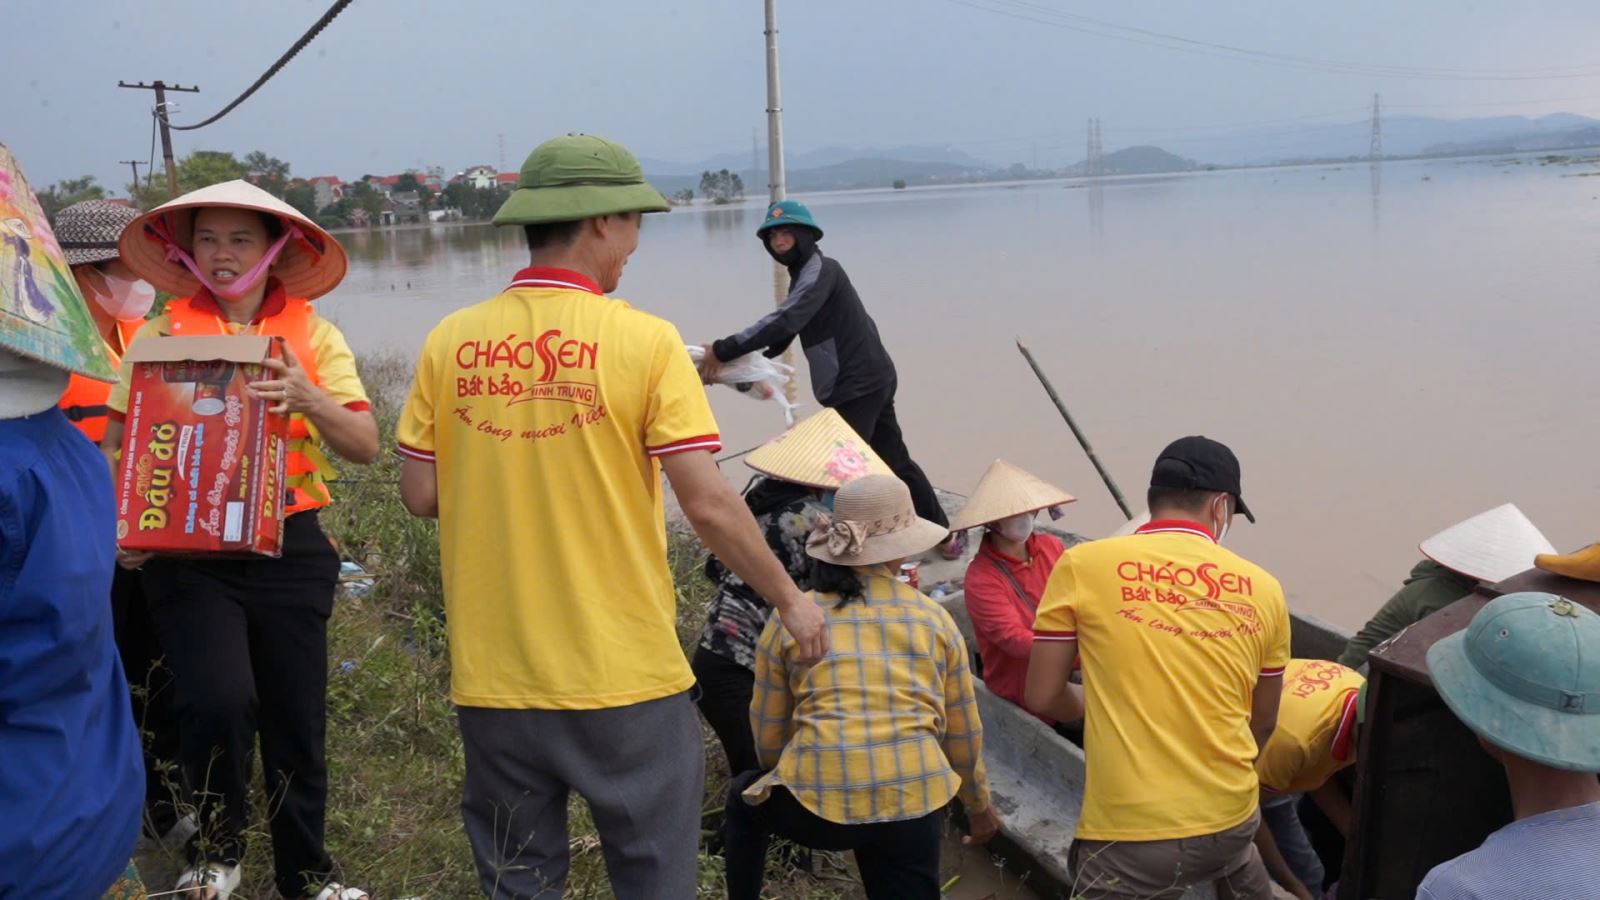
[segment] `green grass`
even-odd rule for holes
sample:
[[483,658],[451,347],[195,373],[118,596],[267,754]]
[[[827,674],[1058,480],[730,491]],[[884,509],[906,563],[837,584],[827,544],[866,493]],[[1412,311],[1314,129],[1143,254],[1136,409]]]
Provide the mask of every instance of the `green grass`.
[[[376,580],[362,597],[340,596],[330,627],[327,748],[331,768],[326,840],[347,884],[363,887],[380,900],[410,897],[451,900],[481,896],[458,805],[465,762],[449,696],[449,664],[443,620],[436,526],[408,515],[398,500],[399,463],[392,452],[394,425],[410,375],[409,364],[394,357],[382,356],[362,361],[362,377],[372,396],[385,446],[378,462],[368,467],[346,466],[333,490],[335,502],[323,515],[323,524],[345,558],[360,563]],[[686,645],[698,636],[710,590],[700,571],[704,553],[691,535],[674,534],[669,559],[678,587],[678,633]],[[611,897],[597,838],[583,801],[574,798],[571,827],[572,867],[566,896],[576,898]],[[782,900],[820,900],[854,895],[857,885],[838,856],[818,856],[816,876],[769,870],[768,896]],[[251,828],[238,900],[274,898],[264,802],[257,787],[256,824]],[[720,808],[728,772],[719,746],[706,728],[707,809]],[[140,857],[141,872],[153,891],[169,890],[182,861],[154,850]],[[724,897],[720,859],[701,854],[700,896]]]

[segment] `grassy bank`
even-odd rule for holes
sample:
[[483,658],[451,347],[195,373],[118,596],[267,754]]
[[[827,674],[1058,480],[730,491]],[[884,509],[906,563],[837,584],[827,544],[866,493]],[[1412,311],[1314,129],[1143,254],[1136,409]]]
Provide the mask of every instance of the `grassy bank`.
[[[357,562],[374,577],[370,589],[358,596],[342,590],[331,624],[328,734],[331,788],[326,838],[347,883],[367,888],[379,900],[414,897],[444,900],[481,896],[459,809],[464,760],[449,694],[449,664],[444,630],[436,526],[406,514],[398,499],[399,462],[392,452],[395,421],[410,374],[408,361],[379,356],[362,362],[363,379],[372,395],[385,447],[377,463],[368,467],[345,467],[322,523],[347,560]],[[673,535],[670,558],[679,592],[679,636],[687,644],[697,638],[710,590],[699,573],[703,553],[691,535]],[[567,897],[609,898],[600,845],[582,800],[574,797],[571,831],[572,866]],[[840,858],[819,856],[816,876],[773,871],[768,895],[788,900],[849,897],[856,886]],[[264,805],[259,801],[238,899],[259,900],[274,897]],[[154,850],[140,857],[141,871],[154,892],[169,889],[179,870],[179,859]],[[706,729],[707,809],[720,808],[727,772],[720,748]],[[720,859],[703,853],[700,859],[701,897],[724,897]]]

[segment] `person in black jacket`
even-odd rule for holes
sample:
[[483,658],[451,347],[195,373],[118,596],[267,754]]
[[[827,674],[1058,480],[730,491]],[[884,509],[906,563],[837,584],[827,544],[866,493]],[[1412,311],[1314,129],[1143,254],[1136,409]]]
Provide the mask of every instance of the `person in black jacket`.
[[[798,201],[786,200],[772,204],[757,234],[772,257],[789,270],[791,284],[788,296],[778,308],[742,331],[708,345],[700,368],[703,381],[712,382],[722,364],[757,350],[776,358],[798,335],[809,365],[814,396],[821,405],[835,409],[910,488],[918,516],[946,526],[948,519],[927,476],[911,457],[895,414],[896,370],[875,326],[841,265],[821,252],[816,245],[823,235],[807,207]],[[961,536],[952,535],[939,550],[950,559],[961,555]]]

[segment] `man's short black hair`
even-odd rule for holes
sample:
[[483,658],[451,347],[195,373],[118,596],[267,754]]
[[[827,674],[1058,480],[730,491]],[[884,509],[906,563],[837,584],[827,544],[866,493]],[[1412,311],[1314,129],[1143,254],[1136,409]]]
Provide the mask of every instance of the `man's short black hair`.
[[1184,512],[1199,514],[1206,512],[1210,501],[1219,492],[1213,491],[1152,486],[1147,490],[1147,508],[1153,513],[1158,509],[1172,509]]
[[534,251],[549,247],[564,247],[571,244],[578,234],[585,220],[575,220],[571,221],[531,224],[523,226],[529,250]]

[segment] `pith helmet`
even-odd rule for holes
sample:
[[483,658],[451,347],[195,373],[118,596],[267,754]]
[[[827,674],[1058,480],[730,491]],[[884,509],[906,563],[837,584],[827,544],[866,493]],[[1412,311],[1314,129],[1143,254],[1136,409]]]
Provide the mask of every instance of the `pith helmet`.
[[1493,600],[1477,613],[1465,630],[1440,640],[1426,653],[1430,675],[1440,696],[1459,719],[1487,741],[1521,757],[1556,768],[1600,773],[1600,615],[1566,598],[1544,593],[1525,592],[1508,594]]
[[800,226],[812,229],[819,240],[823,235],[823,231],[817,223],[808,207],[803,203],[793,200],[784,200],[773,203],[769,206],[765,220],[757,229],[758,236],[775,227],[784,226]]
[[647,183],[637,160],[623,145],[592,135],[572,134],[548,140],[533,150],[522,165],[516,188],[493,218],[494,225],[526,225],[573,221],[628,212],[668,212],[671,206],[656,189]]

